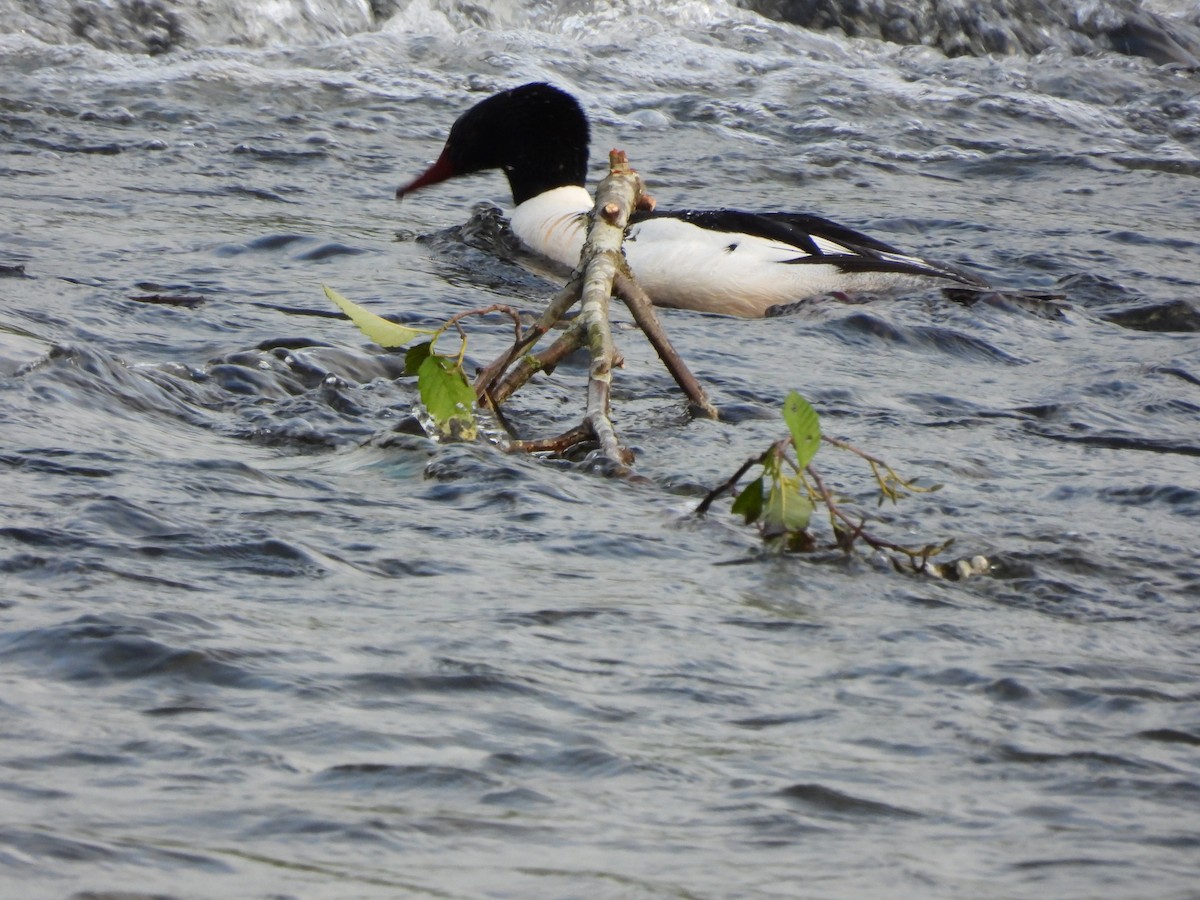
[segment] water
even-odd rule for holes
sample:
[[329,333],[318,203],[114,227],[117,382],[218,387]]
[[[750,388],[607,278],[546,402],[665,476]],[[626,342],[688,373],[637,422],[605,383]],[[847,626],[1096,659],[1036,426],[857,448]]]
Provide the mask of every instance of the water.
[[[0,35],[3,234],[0,300],[3,515],[0,521],[0,882],[3,896],[492,897],[1195,897],[1200,843],[1200,667],[1196,663],[1200,481],[1197,176],[1200,172],[1200,103],[1195,72],[1111,53],[972,58],[806,31],[716,3],[511,4],[474,23],[469,9],[412,2],[367,30],[322,6],[322,20],[219,17],[169,52],[150,56],[101,29],[79,45],[45,13],[43,32]],[[1065,293],[1070,307],[1059,319],[1004,301],[962,306],[935,293],[855,305],[821,303],[775,319],[737,320],[669,311],[665,326],[728,419],[695,422],[646,345],[625,329],[614,416],[645,480],[636,483],[408,433],[417,392],[395,358],[368,346],[323,300],[320,283],[419,325],[496,301],[534,310],[554,286],[460,239],[477,200],[505,201],[500,175],[453,182],[396,204],[391,192],[433,157],[456,114],[489,91],[543,77],[576,91],[595,118],[596,151],[624,146],[662,203],[817,211],[917,251],[970,266],[1004,287]],[[897,574],[872,555],[775,558],[723,507],[702,522],[687,515],[705,491],[783,432],[777,408],[793,386],[815,403],[828,430],[945,489],[879,510],[879,531],[910,544],[955,537],[955,554],[989,556],[995,573],[956,584]],[[583,401],[579,362],[517,396],[511,417],[531,435],[574,425]],[[822,449],[824,473],[872,509],[863,469]],[[487,362],[510,334],[501,320],[471,327],[470,358]],[[24,6],[3,6],[7,26],[29,28]],[[181,306],[131,300],[151,295],[197,298]]]

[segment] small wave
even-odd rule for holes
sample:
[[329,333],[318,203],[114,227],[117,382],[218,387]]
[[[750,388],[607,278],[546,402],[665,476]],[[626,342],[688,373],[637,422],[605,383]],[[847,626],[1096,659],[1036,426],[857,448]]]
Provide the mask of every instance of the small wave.
[[868,313],[855,313],[826,324],[822,328],[847,343],[858,346],[876,342],[922,350],[933,350],[955,358],[1015,366],[1022,365],[1024,361],[1005,352],[982,339],[956,330],[935,326],[910,326],[898,324]]
[[464,768],[441,765],[401,765],[378,763],[352,763],[333,766],[317,774],[312,780],[313,786],[361,791],[452,790],[483,790],[495,787],[500,783],[487,775]]
[[211,685],[239,688],[274,686],[228,653],[172,646],[162,640],[162,623],[148,620],[143,625],[129,619],[114,619],[103,616],[85,615],[68,624],[8,633],[0,642],[7,659],[36,667],[39,672],[71,681],[93,684],[150,678],[168,680],[193,685]]
[[885,803],[858,797],[819,784],[803,783],[789,786],[778,791],[779,796],[821,815],[831,815],[839,818],[864,819],[906,819],[921,818],[921,814],[915,811]]

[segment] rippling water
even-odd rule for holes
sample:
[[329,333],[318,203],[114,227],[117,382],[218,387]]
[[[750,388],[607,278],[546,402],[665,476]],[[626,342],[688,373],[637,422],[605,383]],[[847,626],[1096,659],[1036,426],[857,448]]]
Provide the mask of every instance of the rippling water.
[[[171,896],[1194,897],[1200,868],[1200,666],[1197,662],[1200,508],[1200,226],[1200,84],[1195,71],[1117,54],[968,57],[808,31],[715,2],[507,4],[492,15],[413,1],[373,30],[305,20],[249,41],[250,21],[156,56],[73,43],[67,31],[0,34],[0,423],[0,683],[0,880],[11,897],[99,896],[120,891]],[[651,351],[625,330],[615,416],[646,480],[635,485],[474,445],[439,445],[411,432],[416,392],[397,358],[371,347],[325,303],[320,283],[416,324],[496,301],[534,310],[554,285],[494,255],[476,202],[507,200],[498,174],[458,181],[395,204],[393,189],[435,155],[452,118],[485,93],[540,77],[573,89],[593,113],[598,150],[624,146],[662,203],[817,211],[917,251],[972,267],[1003,287],[1064,294],[1062,316],[995,297],[965,306],[934,293],[857,304],[819,303],[762,321],[666,312],[665,325],[728,418],[694,422]],[[953,584],[897,574],[873,557],[775,558],[724,509],[701,522],[687,515],[703,493],[782,433],[777,408],[790,387],[805,393],[834,432],[945,488],[878,512],[888,533],[910,543],[954,537],[957,554],[989,556],[994,574]],[[529,433],[549,433],[579,417],[583,366],[575,362],[517,398],[511,415]],[[491,322],[471,330],[471,359],[490,360],[510,331]],[[822,450],[825,473],[869,501],[859,468]],[[7,28],[30,27],[6,4]]]

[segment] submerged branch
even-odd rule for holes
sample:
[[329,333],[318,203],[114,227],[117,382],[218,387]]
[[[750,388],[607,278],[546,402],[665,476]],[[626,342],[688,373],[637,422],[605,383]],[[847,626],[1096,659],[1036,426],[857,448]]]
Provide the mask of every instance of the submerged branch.
[[714,420],[718,418],[718,412],[707,396],[703,388],[674,348],[654,310],[651,300],[638,283],[627,263],[622,259],[614,284],[616,291],[629,309],[636,323],[646,335],[665,366],[700,414]]
[[[646,194],[639,174],[629,167],[625,153],[615,150],[610,155],[610,174],[599,184],[579,265],[564,288],[557,293],[535,323],[517,334],[510,348],[477,373],[473,387],[479,402],[496,410],[539,371],[551,371],[567,354],[586,346],[590,359],[582,428],[598,443],[600,454],[620,473],[628,473],[632,455],[621,444],[611,418],[611,390],[613,370],[624,365],[613,341],[609,305],[615,291],[627,304],[634,319],[689,400],[695,413],[716,419],[717,410],[668,339],[645,292],[638,285],[623,256],[622,247],[630,216],[635,209],[653,209],[653,200]],[[535,354],[532,350],[577,302],[581,307],[579,315],[549,348]],[[513,446],[536,453],[548,448],[564,448],[564,436],[543,441],[516,441]],[[565,434],[577,439],[578,428]]]

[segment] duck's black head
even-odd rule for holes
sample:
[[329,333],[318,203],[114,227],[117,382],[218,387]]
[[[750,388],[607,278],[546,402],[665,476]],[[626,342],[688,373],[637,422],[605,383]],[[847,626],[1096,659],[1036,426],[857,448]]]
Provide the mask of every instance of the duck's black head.
[[453,124],[439,159],[424,174],[397,190],[397,198],[423,187],[458,176],[495,168],[505,171],[516,205],[555,187],[585,185],[588,158],[589,130],[587,119],[578,102],[564,91],[544,83],[530,83],[494,95],[473,106]]

